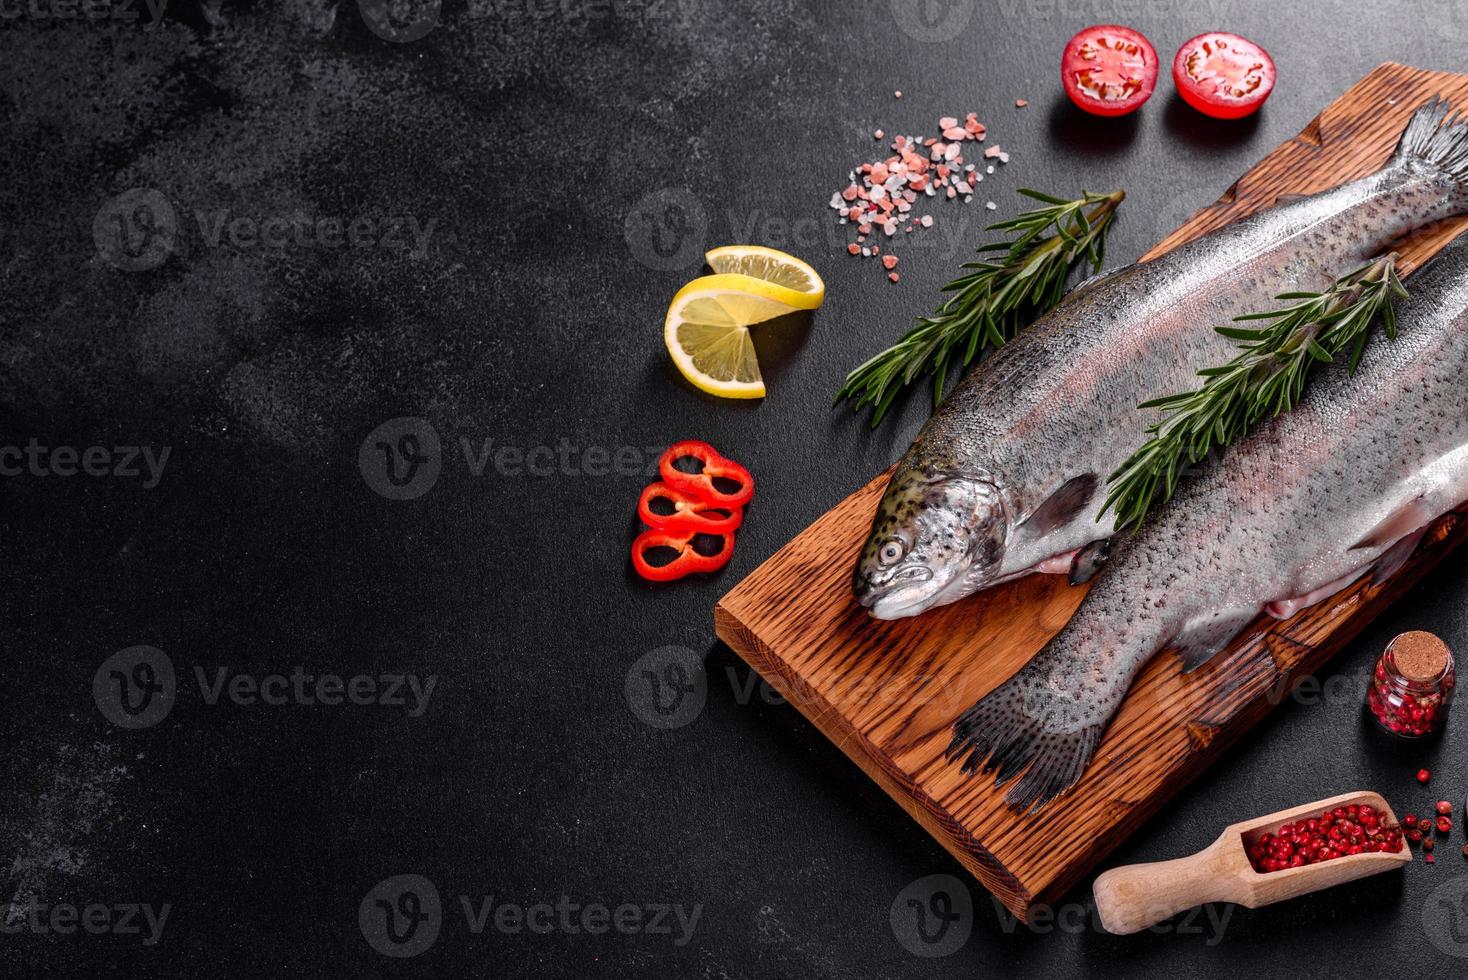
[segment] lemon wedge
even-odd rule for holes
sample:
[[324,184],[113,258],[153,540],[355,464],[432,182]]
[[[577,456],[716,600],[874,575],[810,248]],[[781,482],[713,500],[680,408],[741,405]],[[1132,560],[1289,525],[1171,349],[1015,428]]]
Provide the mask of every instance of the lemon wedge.
[[697,278],[682,288],[675,296],[667,312],[664,330],[665,344],[676,366],[689,382],[709,394],[729,398],[760,398],[766,394],[748,326],[790,313],[797,309],[769,294],[786,289],[741,274],[725,274]]
[[709,250],[705,256],[707,264],[717,274],[739,274],[765,283],[762,294],[799,310],[815,310],[824,301],[825,289],[822,279],[810,265],[795,257],[773,248],[755,245],[730,245]]

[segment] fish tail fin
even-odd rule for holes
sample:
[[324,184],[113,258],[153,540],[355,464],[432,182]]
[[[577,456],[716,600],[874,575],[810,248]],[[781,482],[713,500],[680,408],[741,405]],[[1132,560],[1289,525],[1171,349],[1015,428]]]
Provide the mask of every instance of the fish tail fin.
[[1058,731],[1046,724],[1065,712],[1044,711],[1037,717],[1026,702],[1045,697],[1044,689],[1035,689],[1023,671],[978,701],[954,723],[952,740],[945,754],[950,761],[965,755],[961,768],[965,774],[996,772],[995,785],[1003,785],[1029,767],[1007,793],[1004,801],[1013,808],[1035,812],[1078,783],[1099,744],[1106,721]]
[[1413,113],[1400,140],[1392,162],[1397,164],[1410,160],[1423,162],[1443,172],[1457,187],[1454,200],[1462,207],[1468,208],[1468,121],[1461,112],[1451,111],[1451,104],[1440,95],[1435,95]]

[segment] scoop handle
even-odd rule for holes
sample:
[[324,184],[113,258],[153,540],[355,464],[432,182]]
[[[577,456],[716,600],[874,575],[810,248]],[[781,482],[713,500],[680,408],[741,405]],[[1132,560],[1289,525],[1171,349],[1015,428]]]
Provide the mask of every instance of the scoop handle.
[[1119,867],[1103,873],[1094,883],[1094,895],[1101,923],[1108,932],[1119,935],[1136,933],[1188,909],[1213,901],[1237,901],[1233,868],[1229,867],[1221,840],[1192,856],[1172,860]]

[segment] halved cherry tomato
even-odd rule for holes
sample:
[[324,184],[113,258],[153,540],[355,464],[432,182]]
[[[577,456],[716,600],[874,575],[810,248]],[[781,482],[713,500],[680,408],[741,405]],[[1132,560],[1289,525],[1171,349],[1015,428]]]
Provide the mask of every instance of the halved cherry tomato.
[[1261,107],[1272,91],[1276,78],[1276,67],[1270,55],[1258,44],[1233,33],[1210,32],[1193,37],[1179,48],[1173,63],[1173,76],[1180,95],[1189,105],[1208,116],[1221,119],[1237,119],[1251,114]]
[[[741,507],[750,500],[754,491],[753,479],[745,468],[721,455],[708,443],[695,440],[685,440],[673,444],[660,457],[659,468],[662,479],[669,486],[688,492],[715,506]],[[696,458],[703,464],[699,473],[691,473],[680,470],[674,465],[678,459]],[[728,492],[720,490],[715,484],[715,478],[739,483],[739,489]]]
[[[656,482],[645,488],[638,502],[638,513],[641,520],[652,528],[670,530],[690,530],[708,534],[725,534],[735,530],[742,525],[742,509],[709,502],[696,495],[661,482]],[[651,508],[655,500],[666,500],[672,507],[671,513],[658,513]]]
[[[721,549],[715,555],[704,555],[694,548],[693,541],[701,532],[694,530],[678,530],[653,528],[638,535],[632,544],[631,558],[634,568],[641,577],[650,581],[664,582],[671,581],[695,572],[713,572],[725,566],[732,556],[734,537],[732,533],[723,533]],[[677,552],[673,560],[665,564],[653,565],[647,561],[647,553],[654,548],[669,548]]]
[[1159,72],[1159,64],[1155,48],[1142,34],[1129,28],[1115,25],[1098,25],[1083,29],[1066,44],[1062,59],[1061,74],[1066,93],[1076,105],[1087,112],[1100,116],[1120,116],[1134,111],[1149,99],[1155,88]]

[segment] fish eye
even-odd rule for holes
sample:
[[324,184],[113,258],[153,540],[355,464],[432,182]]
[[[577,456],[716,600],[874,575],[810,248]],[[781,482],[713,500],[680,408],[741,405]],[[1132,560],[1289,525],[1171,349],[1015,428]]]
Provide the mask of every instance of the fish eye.
[[890,540],[883,544],[878,553],[879,562],[884,566],[890,566],[902,558],[905,550],[900,541]]

